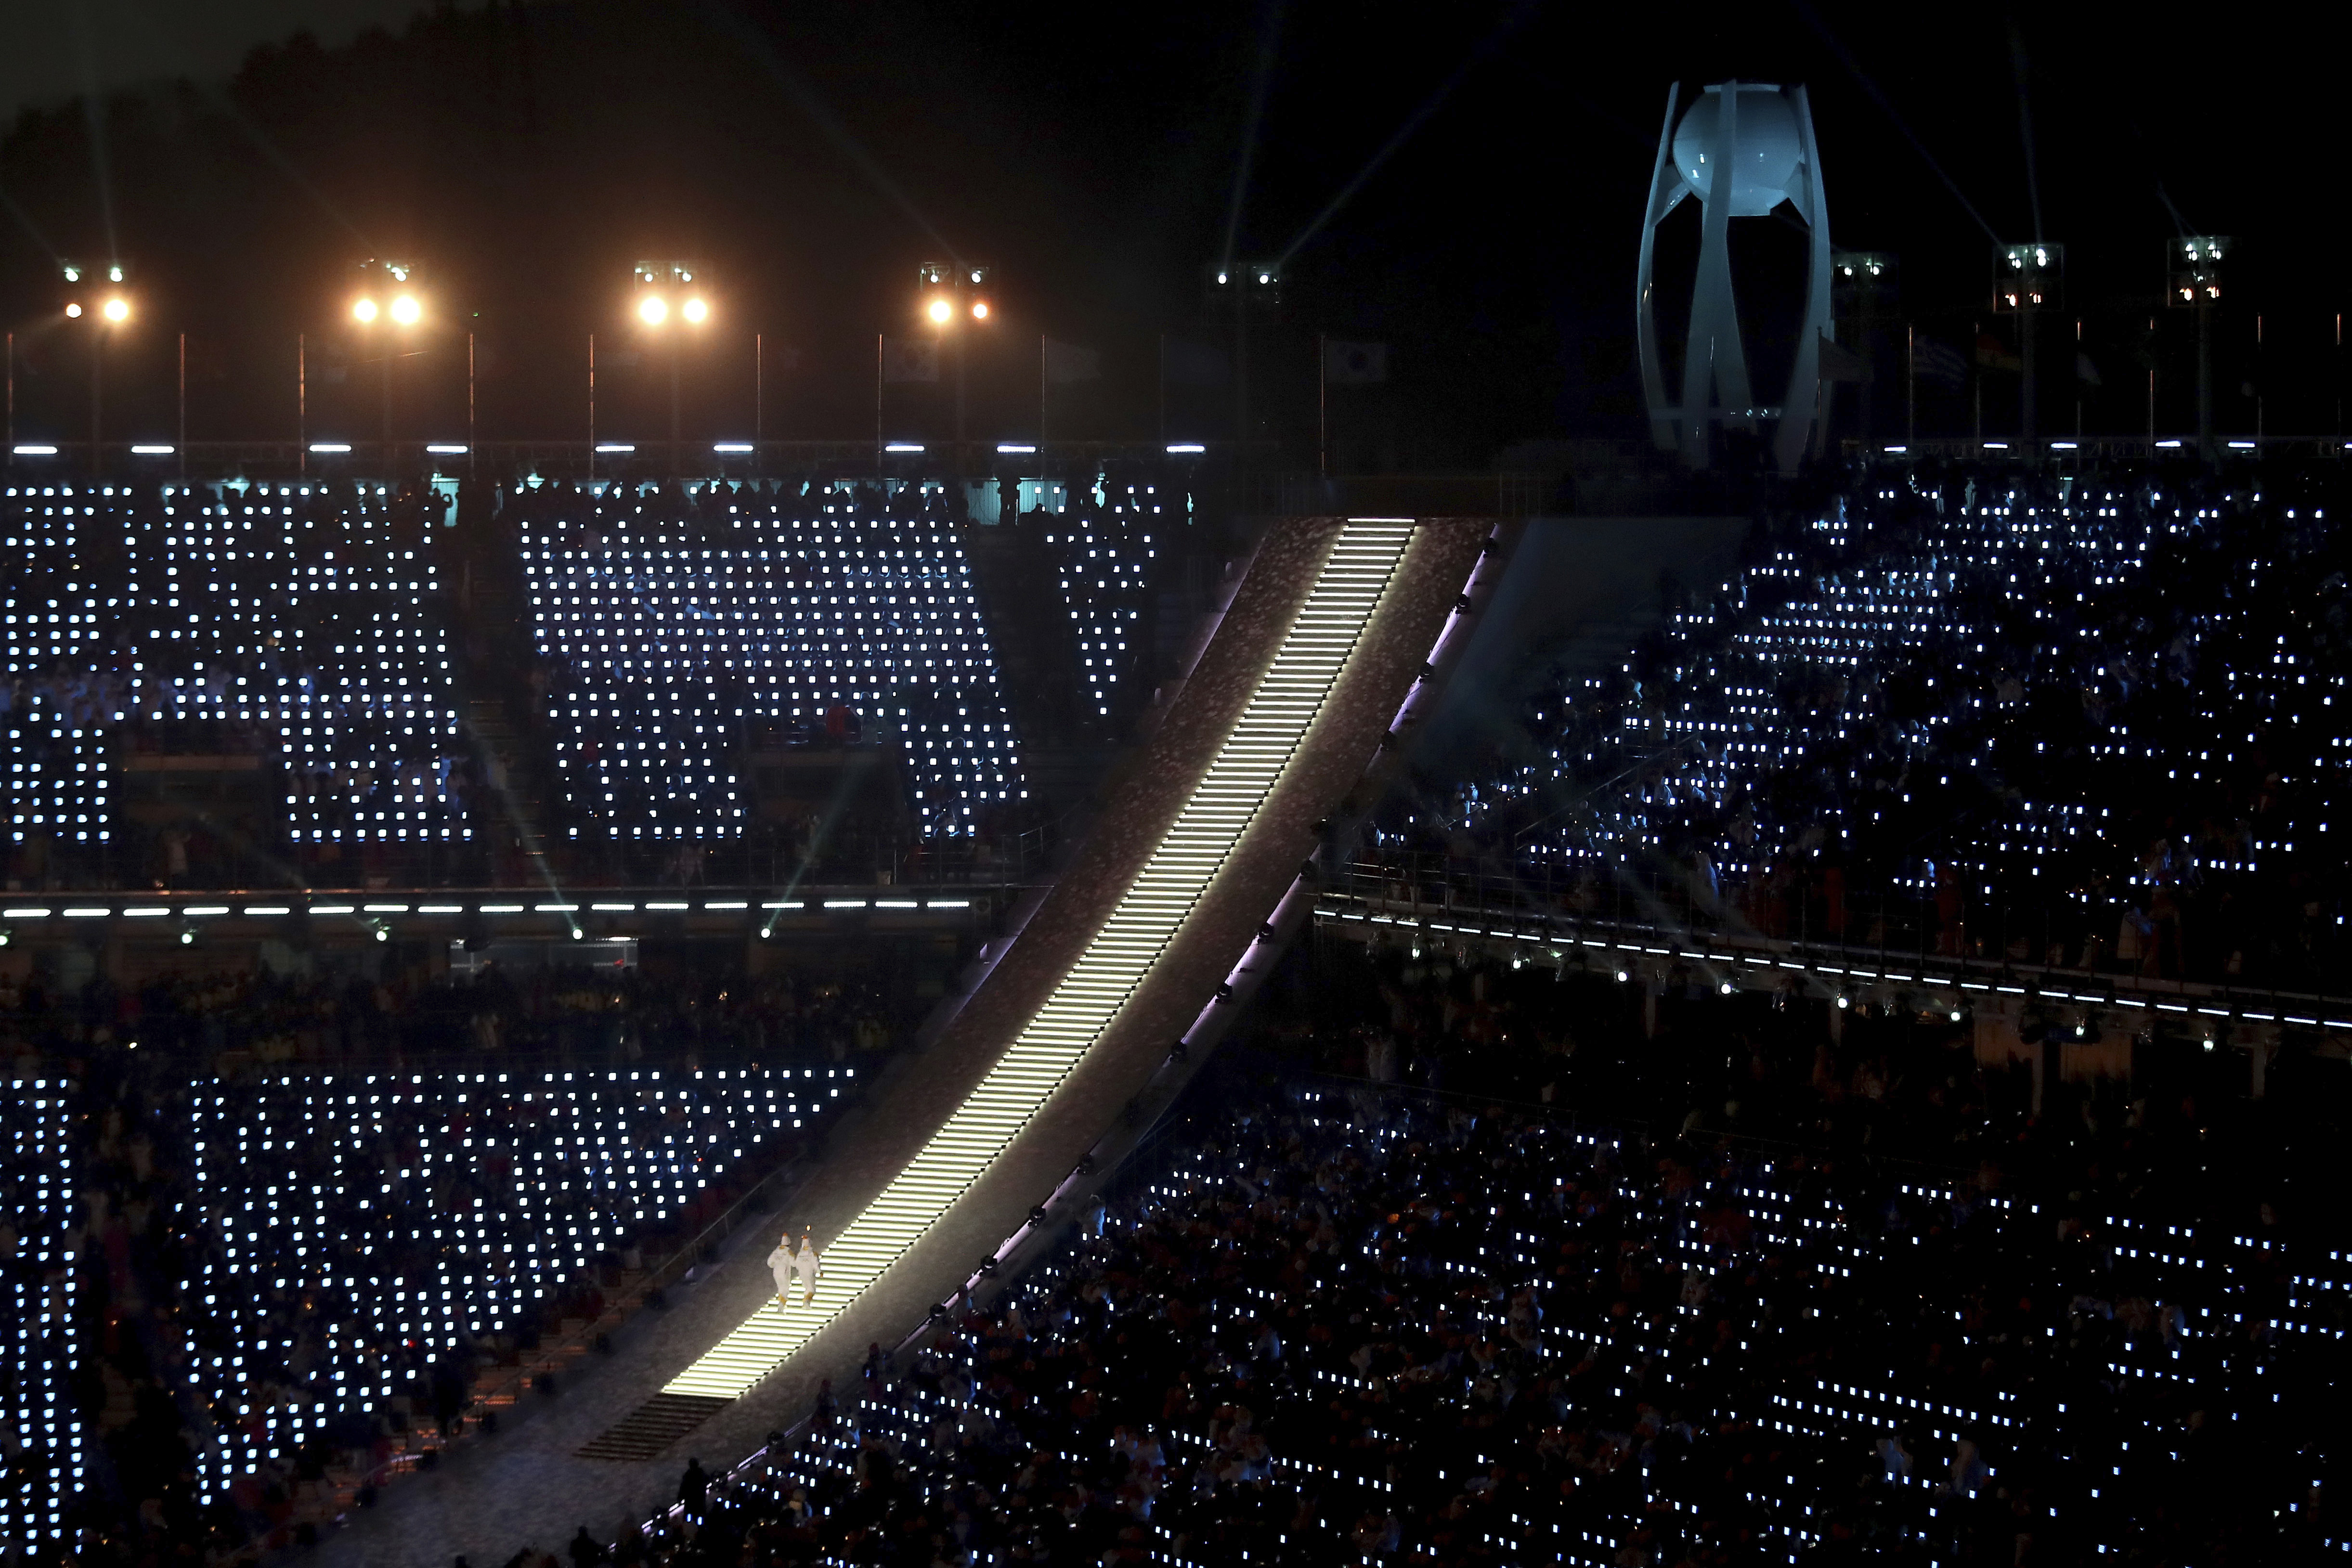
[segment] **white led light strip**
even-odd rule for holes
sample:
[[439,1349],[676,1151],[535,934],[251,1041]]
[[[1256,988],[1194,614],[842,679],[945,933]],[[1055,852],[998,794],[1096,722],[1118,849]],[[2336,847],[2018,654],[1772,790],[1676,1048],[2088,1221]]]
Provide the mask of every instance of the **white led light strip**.
[[1411,523],[1351,521],[1344,527],[1280,649],[1200,782],[1118,904],[1039,1010],[971,1094],[824,1255],[824,1276],[812,1302],[784,1311],[766,1305],[667,1385],[667,1394],[733,1399],[772,1371],[854,1302],[973,1186],[1108,1027],[1205,892],[1296,752],[1392,578],[1412,532]]

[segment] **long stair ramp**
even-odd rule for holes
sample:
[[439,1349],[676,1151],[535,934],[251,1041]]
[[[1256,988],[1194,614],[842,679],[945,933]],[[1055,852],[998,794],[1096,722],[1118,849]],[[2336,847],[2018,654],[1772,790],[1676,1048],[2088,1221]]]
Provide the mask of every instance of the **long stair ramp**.
[[[857,1311],[888,1276],[908,1275],[887,1320],[902,1334],[935,1299],[950,1291],[1004,1230],[956,1223],[959,1205],[994,1174],[1019,1183],[1023,1210],[1052,1185],[1023,1182],[1003,1158],[1110,1029],[1196,911],[1301,748],[1397,575],[1416,531],[1410,520],[1355,520],[1333,528],[1295,525],[1302,544],[1319,545],[1307,589],[1220,743],[1088,938],[984,1076],[825,1250],[823,1280],[806,1304],[765,1305],[664,1388],[672,1396],[739,1397]],[[1251,575],[1287,567],[1262,554]],[[1119,832],[1118,821],[1106,816],[1104,831]]]
[[[1288,518],[1268,528],[1202,648],[1108,789],[1087,840],[1002,954],[992,954],[940,1030],[836,1138],[774,1219],[779,1231],[813,1228],[824,1255],[814,1299],[780,1305],[763,1261],[772,1240],[752,1234],[665,1312],[616,1339],[614,1358],[541,1417],[543,1435],[517,1431],[530,1456],[448,1471],[330,1555],[336,1565],[390,1568],[457,1551],[497,1561],[519,1546],[568,1533],[582,1511],[640,1510],[672,1500],[686,1455],[727,1462],[806,1417],[824,1381],[848,1399],[870,1344],[897,1345],[1003,1257],[1110,1128],[1122,1127],[1183,1040],[1251,963],[1264,926],[1297,889],[1323,823],[1361,783],[1457,608],[1495,525],[1490,518]],[[489,1514],[498,1528],[459,1528]]]

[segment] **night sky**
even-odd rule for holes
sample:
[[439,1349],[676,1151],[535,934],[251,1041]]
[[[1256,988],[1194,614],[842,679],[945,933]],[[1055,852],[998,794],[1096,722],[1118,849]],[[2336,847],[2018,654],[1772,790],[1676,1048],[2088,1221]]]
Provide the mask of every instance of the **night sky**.
[[[477,336],[484,435],[576,435],[587,333],[604,335],[613,420],[650,419],[653,355],[633,367],[621,306],[635,256],[694,256],[713,267],[724,306],[687,374],[696,429],[741,434],[751,420],[751,333],[766,335],[768,436],[872,434],[874,333],[911,328],[914,265],[935,256],[985,259],[999,269],[996,329],[972,347],[974,434],[1034,432],[1039,333],[1102,349],[1106,378],[1062,434],[1150,437],[1160,425],[1160,335],[1222,341],[1202,304],[1211,264],[1287,254],[1284,307],[1252,356],[1273,434],[1311,427],[1316,333],[1391,343],[1393,382],[1351,406],[1358,466],[1474,466],[1524,437],[1640,434],[1630,299],[1640,211],[1668,84],[1741,78],[1807,83],[1816,112],[1835,243],[1899,256],[1904,318],[1961,349],[1983,324],[1993,241],[2059,240],[2070,247],[2066,334],[2083,318],[2089,426],[2142,429],[2147,365],[2178,392],[2183,324],[2167,317],[2150,338],[2168,235],[2201,230],[2243,242],[2225,317],[2223,423],[2246,423],[2259,392],[2270,430],[2332,427],[2343,263],[2317,156],[2336,36],[2294,12],[2110,27],[2067,9],[2011,19],[1978,7],[1720,7],[1213,4],[1161,9],[879,3],[467,5],[359,33],[403,6],[281,2],[167,8],[107,0],[77,29],[68,6],[13,16],[0,89],[24,109],[0,151],[0,300],[20,336],[23,418],[37,426],[74,376],[58,335],[51,254],[125,256],[141,282],[143,341],[121,347],[126,420],[159,393],[166,340],[192,334],[191,435],[254,436],[290,423],[292,336],[306,330],[355,387],[374,372],[339,325],[344,267],[365,254],[413,253],[433,269],[436,327],[401,364],[403,421],[442,427],[462,403],[462,337]],[[1179,395],[1174,434],[1223,434],[1224,395]],[[1764,278],[1795,237],[1762,219],[1748,246]],[[97,122],[73,97],[92,72],[121,89]],[[1402,129],[1409,132],[1344,201],[1331,204]],[[1949,397],[1923,414],[1948,424],[1964,415]],[[910,404],[893,420],[921,426],[939,412]]]

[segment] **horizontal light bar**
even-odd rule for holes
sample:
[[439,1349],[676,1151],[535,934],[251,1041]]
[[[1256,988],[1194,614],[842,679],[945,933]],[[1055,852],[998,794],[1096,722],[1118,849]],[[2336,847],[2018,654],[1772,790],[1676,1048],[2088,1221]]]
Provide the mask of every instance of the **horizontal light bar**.
[[183,915],[188,916],[217,916],[229,915],[228,906],[190,906],[183,909]]
[[122,912],[125,918],[165,917],[170,912],[166,907],[128,907]]
[[2257,443],[2249,440],[2231,440],[2226,444],[2231,450],[2254,450]]
[[347,904],[311,905],[310,913],[315,915],[349,915],[355,913],[354,907]]
[[131,452],[137,455],[165,455],[174,454],[175,447],[169,444],[141,444],[131,446]]
[[994,449],[999,455],[1034,455],[1037,449],[1034,444],[1008,443],[999,443]]
[[2072,441],[2053,441],[2051,444],[2053,450],[2062,450],[2070,451],[2078,449],[2078,444]]
[[636,450],[633,444],[604,443],[597,444],[594,449],[598,454],[632,454]]
[[523,912],[524,906],[520,904],[485,904],[478,906],[481,914],[519,914]]
[[13,907],[0,910],[0,916],[18,919],[47,918],[52,912],[45,907]]
[[68,907],[60,912],[67,918],[102,918],[110,916],[112,913],[111,908],[102,907]]
[[835,899],[824,901],[824,907],[830,909],[864,908],[866,901],[860,899]]
[[439,455],[466,455],[470,449],[466,444],[428,443],[425,448],[428,454]]
[[1205,453],[1205,444],[1196,443],[1178,443],[1167,444],[1165,450],[1169,455],[1201,455]]
[[635,904],[626,903],[593,903],[591,906],[592,911],[608,913],[630,913],[635,911]]
[[54,444],[26,444],[13,446],[12,451],[14,455],[23,456],[39,456],[57,455],[58,449]]
[[464,913],[462,905],[417,905],[417,913],[425,915],[456,915]]
[[[784,1362],[854,1302],[970,1191],[1111,1024],[1191,915],[1293,759],[1396,572],[1413,531],[1408,521],[1350,522],[1340,530],[1273,662],[1171,826],[1087,945],[980,1084],[828,1249],[818,1303],[796,1312],[763,1307],[667,1386],[666,1393],[732,1399]],[[827,907],[861,906],[865,901],[827,900]]]
[[364,913],[406,913],[409,906],[404,904],[369,904],[362,906]]
[[241,912],[247,916],[270,916],[290,915],[291,909],[288,906],[258,906],[247,905]]
[[309,451],[313,454],[331,455],[348,454],[352,449],[349,444],[338,443],[311,443],[309,447]]
[[908,443],[890,443],[886,444],[885,452],[894,454],[919,454],[925,451],[925,447],[922,444]]
[[565,903],[545,903],[533,905],[535,911],[541,913],[567,913],[575,912],[579,907],[576,904]]
[[755,449],[751,443],[728,442],[715,443],[712,449],[715,453],[736,455],[750,454]]

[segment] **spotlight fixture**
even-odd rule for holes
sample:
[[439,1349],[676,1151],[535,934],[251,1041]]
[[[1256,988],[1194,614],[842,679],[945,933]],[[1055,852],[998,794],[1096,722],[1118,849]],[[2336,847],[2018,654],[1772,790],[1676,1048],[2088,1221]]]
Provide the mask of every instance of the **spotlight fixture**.
[[418,325],[425,312],[421,269],[412,261],[373,257],[355,264],[351,270],[352,298],[349,310],[352,320],[362,327],[373,326],[388,319],[392,324],[405,328]]
[[701,326],[709,321],[711,312],[708,277],[700,264],[688,261],[640,260],[633,266],[633,290],[636,297],[635,313],[643,326],[658,328],[667,323],[673,313],[688,326]]

